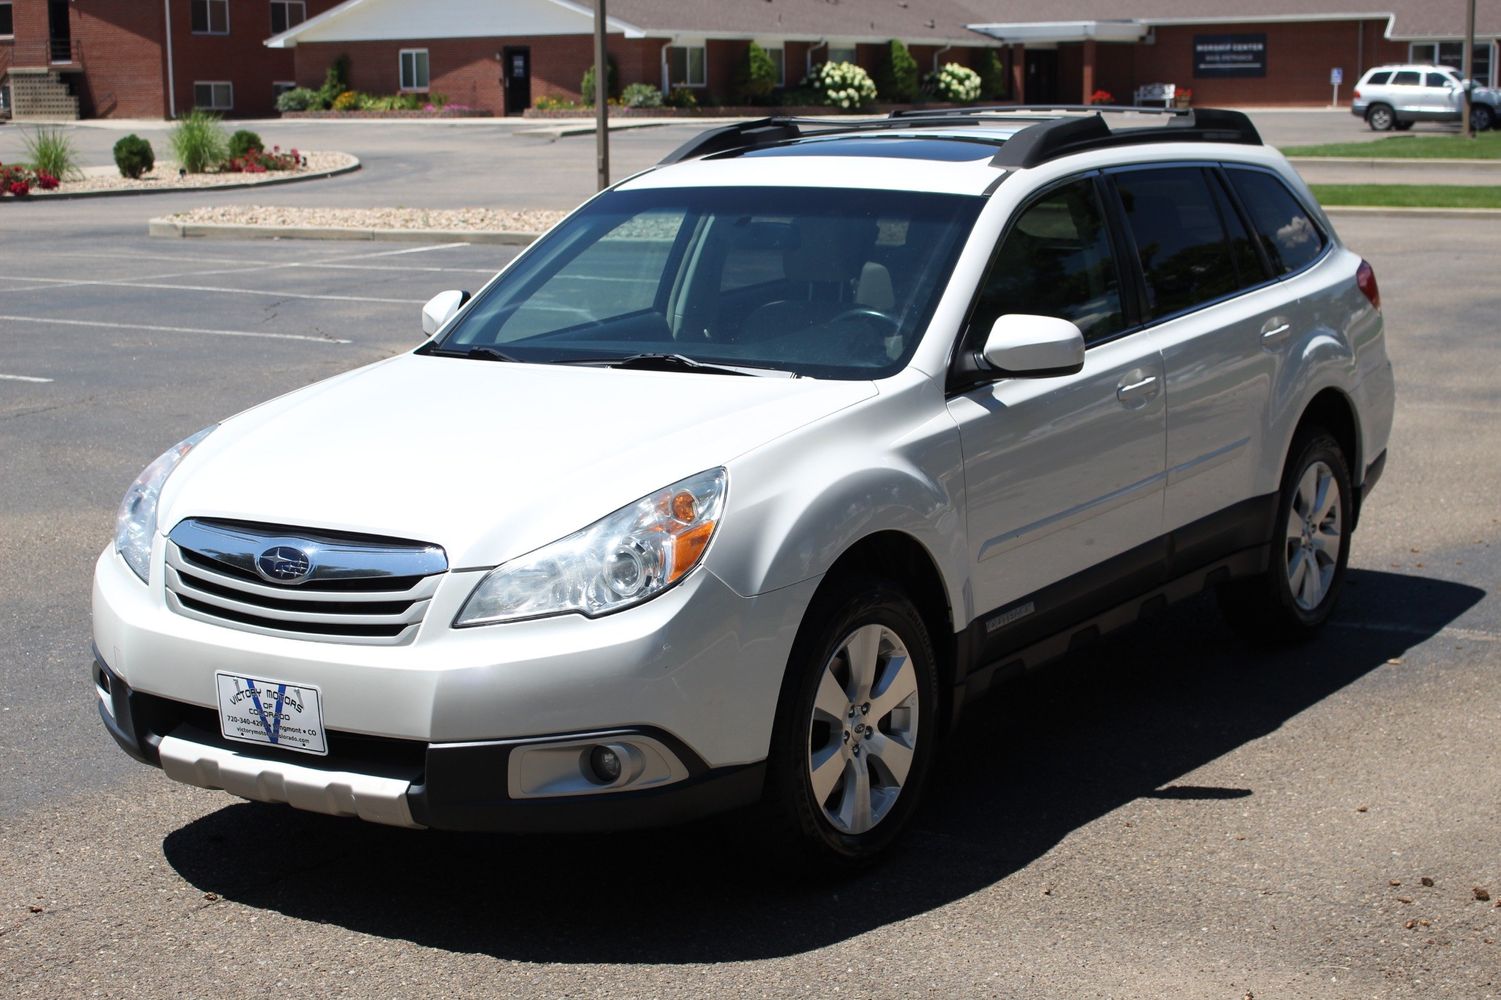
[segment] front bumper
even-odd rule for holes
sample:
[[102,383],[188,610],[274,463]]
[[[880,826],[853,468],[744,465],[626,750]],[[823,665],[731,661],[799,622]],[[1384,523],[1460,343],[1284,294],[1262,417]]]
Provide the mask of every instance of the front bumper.
[[[227,741],[218,733],[211,710],[135,692],[96,655],[93,672],[101,719],[121,749],[140,762],[159,767],[176,780],[254,800],[287,804],[300,809],[403,827],[517,832],[615,830],[675,824],[750,804],[761,795],[765,762],[711,769],[685,745],[664,731],[639,728],[521,740],[434,745],[329,732],[330,754],[319,759],[271,747],[252,747]],[[511,754],[520,749],[588,739],[604,742],[643,736],[665,744],[686,768],[687,776],[670,784],[636,791],[544,798],[512,798],[507,785]]]

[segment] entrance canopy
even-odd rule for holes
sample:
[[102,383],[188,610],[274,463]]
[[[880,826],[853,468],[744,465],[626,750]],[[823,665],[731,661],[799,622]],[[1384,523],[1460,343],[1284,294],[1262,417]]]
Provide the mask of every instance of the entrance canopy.
[[972,24],[967,26],[974,30],[1011,44],[1046,44],[1092,40],[1102,42],[1140,42],[1150,33],[1149,26],[1138,20],[1091,20],[1083,21],[989,23]]

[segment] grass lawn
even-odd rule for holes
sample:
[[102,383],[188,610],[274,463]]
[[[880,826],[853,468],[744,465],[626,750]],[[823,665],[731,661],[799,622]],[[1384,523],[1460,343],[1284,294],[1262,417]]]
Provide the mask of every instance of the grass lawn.
[[1501,130],[1493,129],[1467,141],[1460,135],[1398,135],[1367,142],[1336,143],[1316,145],[1283,147],[1280,152],[1289,157],[1381,158],[1420,159],[1501,159]]
[[1396,184],[1312,184],[1311,188],[1321,204],[1328,206],[1434,207],[1449,208],[1482,208],[1501,209],[1501,185],[1489,186],[1406,185]]

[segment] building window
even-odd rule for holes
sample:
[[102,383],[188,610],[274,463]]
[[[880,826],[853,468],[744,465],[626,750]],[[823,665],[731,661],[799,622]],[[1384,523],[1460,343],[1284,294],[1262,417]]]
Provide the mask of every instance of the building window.
[[[1452,41],[1413,43],[1410,47],[1410,61],[1414,63],[1440,65],[1451,67],[1459,74],[1463,71],[1463,41]],[[1494,85],[1492,53],[1493,42],[1477,42],[1473,49],[1473,78],[1482,85]]]
[[9,37],[13,35],[13,6],[10,0],[0,0],[0,37]]
[[192,32],[196,34],[229,34],[228,0],[191,0],[191,12]]
[[854,44],[846,45],[830,43],[827,51],[828,57],[826,62],[833,63],[847,62],[853,64],[857,63],[857,50]]
[[702,46],[669,46],[666,51],[667,86],[671,88],[676,86],[699,87],[706,87],[706,48]]
[[229,82],[194,82],[194,104],[196,109],[215,111],[228,111],[233,109],[233,85]]
[[306,19],[306,7],[305,0],[271,0],[271,30],[273,35],[280,34],[301,23]]
[[400,50],[400,89],[404,91],[426,91],[429,87],[429,55],[427,49]]
[[779,45],[762,45],[775,68],[775,86],[782,87],[786,86],[785,61],[785,49]]

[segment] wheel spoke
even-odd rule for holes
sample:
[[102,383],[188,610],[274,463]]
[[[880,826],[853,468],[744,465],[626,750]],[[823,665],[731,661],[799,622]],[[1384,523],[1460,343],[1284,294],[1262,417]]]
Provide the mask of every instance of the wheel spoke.
[[884,734],[878,733],[866,742],[865,749],[877,763],[878,768],[884,772],[890,783],[899,787],[904,784],[911,767],[914,751],[909,747],[895,739]]
[[1300,547],[1296,551],[1290,561],[1288,570],[1289,586],[1291,591],[1295,596],[1300,593],[1309,571],[1309,565],[1306,551]]
[[813,794],[816,802],[821,806],[828,801],[831,794],[848,767],[848,761],[842,744],[836,742],[823,749],[813,751],[811,774]]
[[876,677],[882,630],[880,625],[867,625],[857,630],[846,643],[845,650],[849,666],[849,680],[845,688],[850,702],[858,704],[868,699],[872,685]]
[[1300,601],[1305,609],[1310,610],[1317,606],[1322,597],[1323,591],[1320,571],[1315,560],[1307,556],[1303,561],[1304,572],[1300,596]]
[[849,833],[862,833],[872,827],[872,809],[869,767],[863,760],[855,759],[848,770],[850,780],[846,780],[837,818]]
[[814,718],[828,721],[837,726],[844,726],[849,706],[849,697],[831,670],[826,668],[822,675],[814,703]]
[[1314,549],[1325,557],[1331,563],[1337,561],[1342,541],[1341,535],[1337,529],[1325,527],[1315,531],[1311,539]]
[[1303,518],[1307,518],[1313,511],[1316,498],[1316,491],[1318,474],[1315,467],[1309,467],[1305,472],[1299,484],[1293,506]]
[[1332,475],[1319,466],[1318,486],[1313,508],[1314,512],[1311,521],[1316,525],[1323,524],[1330,516],[1331,510],[1337,505],[1339,498],[1339,492]]
[[893,655],[883,671],[880,680],[870,699],[871,709],[865,721],[873,727],[899,706],[917,693],[917,681],[916,674],[907,657]]
[[1295,509],[1290,508],[1286,528],[1286,536],[1289,542],[1301,544],[1303,525],[1302,518]]

